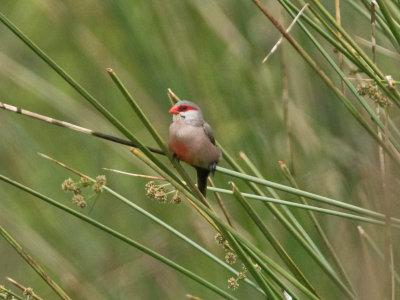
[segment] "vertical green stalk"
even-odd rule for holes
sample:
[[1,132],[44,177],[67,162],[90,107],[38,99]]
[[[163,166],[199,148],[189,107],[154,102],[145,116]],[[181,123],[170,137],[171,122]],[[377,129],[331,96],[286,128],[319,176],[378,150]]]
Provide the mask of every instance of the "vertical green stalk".
[[280,54],[281,78],[281,86],[282,84],[281,93],[282,93],[281,97],[282,101],[283,119],[285,127],[286,141],[287,153],[289,161],[289,165],[290,169],[294,172],[294,155],[292,145],[292,132],[289,111],[289,92],[288,87],[287,64],[287,58],[285,54],[285,45],[281,45]]
[[[340,4],[340,0],[335,0],[335,14],[336,22],[340,25],[341,25],[341,21]],[[344,59],[343,54],[339,52],[338,55],[339,61],[339,65],[342,72],[344,72]],[[345,94],[345,83],[343,79],[341,81],[341,85],[342,93]],[[337,33],[338,39],[341,39],[341,34],[339,33]]]
[[[391,220],[392,206],[391,199],[387,192],[387,183],[389,178],[388,173],[390,169],[387,166],[388,162],[383,152],[382,163],[383,163],[382,168],[382,190],[384,205],[384,209],[386,217],[385,224],[385,237],[386,251],[385,260],[388,265],[391,290],[390,288],[391,299],[394,300],[395,298],[395,284],[394,265],[393,242],[391,228]],[[388,143],[388,126],[389,112],[389,108],[387,105],[385,108],[385,129],[383,139],[384,143]]]
[[[388,178],[387,173],[388,171],[386,167],[387,159],[385,158],[385,154],[381,146],[378,144],[378,151],[380,168],[381,176],[381,183],[384,206],[384,210],[386,215],[385,226],[386,258],[385,260],[389,267],[390,288],[391,299],[394,300],[395,298],[395,281],[394,266],[393,249],[391,227],[391,202],[387,194],[387,182]],[[371,40],[372,48],[373,62],[376,63],[376,56],[375,19],[375,12],[377,4],[372,1],[371,4]],[[382,130],[378,127],[377,129],[378,135],[381,140],[384,140],[384,143],[388,144],[388,111],[389,107],[385,107],[385,123],[384,138],[382,135]],[[376,103],[376,113],[379,118],[380,115],[380,107],[379,103]],[[382,9],[383,13],[385,11]]]
[[[383,17],[381,13],[379,11],[375,11],[376,15],[376,19],[378,20],[378,23],[376,23],[378,29],[383,33],[385,37],[389,39],[392,44],[396,49],[400,49],[400,48],[397,44],[397,42],[390,29],[385,22]],[[353,0],[347,0],[359,13],[368,19],[370,19],[370,14],[367,12],[370,12],[371,5],[371,1],[365,0],[361,0],[361,1],[364,6],[366,10],[362,9],[359,5],[358,3]]]
[[[354,41],[347,33],[336,21],[326,9],[320,2],[319,0],[311,0],[319,10],[329,21],[351,46],[361,58],[360,62],[364,61],[368,67],[372,69],[379,77],[380,79],[384,80],[385,76],[381,70],[377,67],[365,53]],[[384,85],[383,85],[379,80],[375,82],[393,99],[396,104],[400,106],[400,96],[399,92],[395,90],[391,91]],[[339,41],[343,42],[343,39],[339,39]],[[315,9],[312,11],[316,13]]]
[[[344,81],[350,90],[381,130],[384,130],[384,125],[379,118],[369,106],[365,100],[359,95],[354,87],[350,82],[345,75],[335,63],[323,48],[299,20],[299,25],[302,29],[305,32],[334,69]],[[346,107],[352,114],[373,137],[384,148],[383,143],[376,133],[368,125],[362,118],[360,114],[347,98],[338,90],[330,80],[326,75],[322,76],[322,71],[317,70],[321,76],[339,97],[345,105]],[[387,79],[378,78],[376,74],[370,72],[362,66],[361,69],[369,75],[380,87],[383,90],[390,96],[390,92],[384,84]],[[390,134],[390,141],[395,147],[398,153],[400,150],[400,146],[397,140]],[[330,27],[315,10],[311,10],[332,33],[334,31]],[[287,0],[279,0],[292,16],[295,16],[295,12],[292,12],[283,1]],[[350,52],[354,52],[350,45],[342,39],[339,40],[348,48]],[[399,160],[395,153],[392,153],[391,156],[396,162],[400,164]],[[310,58],[306,58],[300,51],[307,62]],[[386,148],[385,151],[389,151],[392,149]],[[361,62],[360,58],[358,58]]]
[[[291,35],[287,33],[280,23],[266,10],[259,0],[252,0],[262,12],[291,44],[294,48],[304,59],[318,74],[339,98],[353,116],[367,131],[385,150],[393,159],[400,166],[400,158],[385,144],[380,140],[376,133],[357,110],[355,106],[351,103],[335,85],[332,81],[305,50],[303,49]],[[346,83],[349,88],[368,112],[375,122],[383,129],[385,125],[378,119],[373,111],[365,102],[363,98],[358,95],[354,87],[347,79],[345,75],[340,70],[323,48],[309,32],[299,20],[299,24],[306,33],[335,70]],[[390,139],[394,146],[398,149],[400,148],[400,144],[390,136]],[[282,3],[282,0],[277,0]],[[335,22],[334,18],[332,22]]]

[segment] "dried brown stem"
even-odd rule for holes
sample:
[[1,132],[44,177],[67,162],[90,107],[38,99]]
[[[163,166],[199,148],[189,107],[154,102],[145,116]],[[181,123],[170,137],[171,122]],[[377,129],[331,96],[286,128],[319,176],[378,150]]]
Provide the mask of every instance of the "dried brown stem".
[[32,289],[26,287],[19,283],[15,280],[9,277],[6,277],[6,279],[20,289],[25,293],[28,293],[29,290],[29,295],[30,295],[34,298],[38,300],[43,300],[42,298],[35,293],[34,293]]

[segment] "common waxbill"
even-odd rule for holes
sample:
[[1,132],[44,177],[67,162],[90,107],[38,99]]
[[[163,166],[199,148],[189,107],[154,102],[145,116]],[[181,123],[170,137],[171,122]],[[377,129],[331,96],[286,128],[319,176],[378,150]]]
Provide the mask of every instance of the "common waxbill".
[[217,163],[221,160],[222,156],[220,149],[215,145],[215,141],[212,129],[210,125],[204,121],[201,109],[195,103],[185,100],[177,102],[170,110],[169,113],[173,114],[173,122],[170,126],[169,131],[169,150],[173,153],[174,157],[187,163],[196,168],[197,172],[197,185],[202,194],[205,196],[207,187],[207,179],[210,173],[215,171]]

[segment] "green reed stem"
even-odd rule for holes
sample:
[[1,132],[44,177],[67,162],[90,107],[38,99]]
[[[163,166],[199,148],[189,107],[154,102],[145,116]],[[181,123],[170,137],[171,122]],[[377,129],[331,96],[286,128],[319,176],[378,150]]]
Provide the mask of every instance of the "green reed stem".
[[0,225],[0,233],[4,238],[17,252],[42,278],[54,291],[58,296],[62,299],[70,300],[71,299],[61,287],[53,280],[49,276],[37,262],[31,257],[13,237]]
[[[172,156],[165,144],[163,140],[137,103],[113,70],[108,68],[107,70],[113,81],[117,86],[135,112],[158,144],[167,157],[169,158],[178,172],[186,183],[196,195],[207,207],[211,208],[208,202],[195,185],[186,172],[181,166],[177,160],[172,159]],[[180,180],[179,182],[184,186],[186,187]],[[146,152],[145,152],[147,156],[151,157]],[[143,149],[139,147],[141,150]]]
[[234,237],[233,237],[231,233],[224,230],[222,230],[223,234],[227,239],[229,241],[229,245],[233,248],[236,253],[240,258],[243,264],[244,264],[260,287],[265,293],[268,298],[274,299],[273,294],[271,288],[264,279],[261,275],[261,272],[257,272],[253,264],[248,257]]
[[[360,234],[360,236],[366,240],[369,246],[382,261],[383,262],[385,262],[385,256],[383,252],[379,247],[378,245],[372,238],[361,226],[357,226],[357,228]],[[397,284],[400,288],[400,277],[398,273],[394,269],[394,276]]]
[[[308,215],[317,231],[321,237],[331,256],[337,268],[344,279],[352,290],[355,295],[356,293],[355,289],[350,280],[347,273],[336,252],[329,240],[318,220],[314,214],[311,210],[307,210]],[[279,162],[281,168],[285,176],[294,188],[298,188],[298,185],[290,170],[283,162]],[[308,205],[307,200],[303,197],[299,197],[304,205]],[[382,221],[383,225],[387,223]]]
[[[270,234],[267,227],[254,209],[247,201],[233,182],[231,182],[233,194],[238,201],[247,213],[263,234],[270,242],[272,245]],[[308,280],[297,266],[287,253],[288,252],[284,251],[282,258],[295,276],[306,286],[316,294],[316,291]]]
[[[251,205],[247,201],[240,192],[232,181],[232,188],[233,194],[253,221],[257,226],[260,230],[266,239],[273,245],[273,242],[269,231],[264,223],[260,217]],[[287,253],[284,249],[282,249],[283,253],[282,253],[281,257],[286,264],[295,276],[306,286],[315,293],[316,293],[314,288],[295,263]],[[280,249],[274,249],[278,251]]]
[[[5,300],[13,299],[14,298],[20,300],[27,300],[14,293],[13,291],[9,290],[2,286],[0,286],[0,296]],[[13,298],[10,298],[11,295]]]
[[[162,177],[168,181],[177,189],[197,205],[213,219],[213,220],[220,228],[233,235],[235,239],[239,242],[241,246],[246,246],[257,255],[260,259],[268,261],[268,259],[265,254],[258,249],[250,243],[242,238],[236,231],[227,224],[220,219],[214,212],[209,209],[195,197],[185,189],[177,183],[170,177],[154,164],[150,159],[145,156],[140,152],[134,148],[133,152],[136,156],[144,162]],[[303,291],[305,294],[309,294],[313,295],[311,291],[310,291],[290,275],[286,279]]]
[[273,278],[276,283],[284,290],[288,292],[294,299],[299,299],[292,293],[290,291],[286,285],[281,281],[271,269],[272,268],[282,276],[287,279],[297,288],[311,299],[321,299],[310,291],[304,288],[298,281],[294,279],[292,275],[278,265],[271,259],[265,256],[264,259],[260,259],[260,254],[251,249],[244,244],[244,248],[249,256],[272,278]]
[[[157,224],[164,228],[184,241],[229,271],[235,275],[239,272],[233,268],[229,265],[224,262],[201,246],[174,228],[155,216],[116,192],[110,188],[104,185],[104,190],[123,203],[134,209],[141,214]],[[86,178],[95,184],[96,180],[48,156],[43,154],[38,154],[43,157],[70,171],[78,176]],[[245,282],[260,292],[264,293],[255,283],[251,281],[246,278]]]
[[183,274],[207,288],[215,292],[226,299],[237,299],[211,283],[187,269],[174,262],[128,237],[99,222],[76,211],[58,202],[27,187],[0,174],[0,180],[12,185],[66,212],[103,231],[132,246],[167,265]]
[[[217,171],[238,178],[240,178],[246,181],[250,181],[259,184],[263,185],[286,192],[307,198],[313,200],[352,211],[362,214],[371,216],[380,219],[385,220],[385,215],[377,212],[346,203],[338,201],[333,199],[297,189],[284,185],[263,179],[220,167],[217,167]],[[400,225],[400,219],[392,218],[392,222]]]
[[153,155],[146,146],[141,143],[123,124],[115,117],[96,99],[77,82],[57,64],[42,50],[33,42],[29,38],[1,13],[0,14],[0,21],[8,28],[22,41],[30,48],[46,63],[64,79],[69,84],[91,104],[112,124],[133,143],[154,161],[167,173],[176,178],[176,175],[166,166]]
[[397,27],[390,13],[390,8],[389,10],[388,4],[386,0],[380,0],[378,1],[380,9],[388,25],[396,40],[400,47],[400,32],[398,26]]
[[[310,245],[308,241],[302,236],[282,214],[277,208],[270,203],[266,203],[267,206],[272,212],[280,221],[291,234],[297,239],[304,248],[310,255],[334,282],[338,287],[346,293],[351,295],[351,293],[340,279],[324,257],[319,255]],[[229,175],[236,174],[240,174],[247,178],[257,178],[246,174],[245,175],[243,170],[233,159],[225,150],[222,146],[218,144],[218,145],[223,153],[224,158],[231,166],[231,167],[240,172],[232,171],[230,169]],[[261,196],[265,196],[261,189],[250,180],[245,180],[245,181],[255,193]],[[225,169],[217,166],[217,170],[218,169],[226,170]]]
[[[263,201],[291,207],[304,209],[307,210],[314,211],[331,215],[339,217],[347,218],[353,220],[384,226],[386,222],[378,220],[341,212],[313,206],[298,203],[289,201],[262,196],[257,195],[248,193],[241,193],[245,198]],[[225,194],[229,194],[233,195],[233,192],[229,190],[220,188],[208,187],[208,190],[217,192]],[[400,229],[400,226],[392,224],[392,228]]]
[[[293,225],[304,238],[310,245],[327,264],[329,264],[329,263],[309,235],[296,218],[286,206],[283,206],[283,210],[289,218]],[[247,155],[241,151],[240,156],[246,164],[256,176],[260,178],[264,178],[260,171],[258,169],[253,163],[247,156]],[[267,186],[267,190],[270,195],[271,195],[273,199],[278,199],[280,198],[278,194],[272,188],[268,187]],[[264,195],[260,195],[264,197],[266,196]]]
[[[399,166],[400,164],[400,160],[398,156],[392,152],[388,145],[383,142],[376,133],[374,129],[369,126],[355,107],[333,83],[327,76],[318,66],[315,62],[288,33],[286,38],[287,38],[308,63],[316,70],[321,77],[335,93],[354,117],[368,132],[386,151]],[[306,34],[338,74],[373,120],[381,129],[383,131],[385,126],[373,110],[368,104],[363,97],[358,94],[355,88],[347,78],[347,77],[340,69],[334,61],[308,30],[307,30],[300,20],[299,25]],[[386,93],[390,96],[393,95],[383,83],[381,79],[383,79],[370,72],[369,74]],[[398,152],[400,152],[400,145],[396,139],[390,133],[389,137],[391,142],[395,147]],[[283,4],[290,14],[295,15],[296,13],[287,8],[283,0],[277,0]],[[339,40],[352,51],[350,46],[341,39]],[[363,68],[364,72],[368,72],[368,69]],[[326,24],[333,33],[334,31]],[[315,12],[318,17],[319,15]]]

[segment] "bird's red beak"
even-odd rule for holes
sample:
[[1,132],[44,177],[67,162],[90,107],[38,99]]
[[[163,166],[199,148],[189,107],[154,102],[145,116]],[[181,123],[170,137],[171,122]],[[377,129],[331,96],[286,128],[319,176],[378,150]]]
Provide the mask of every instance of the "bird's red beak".
[[179,114],[178,106],[174,105],[169,111],[169,113],[174,114]]

